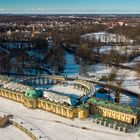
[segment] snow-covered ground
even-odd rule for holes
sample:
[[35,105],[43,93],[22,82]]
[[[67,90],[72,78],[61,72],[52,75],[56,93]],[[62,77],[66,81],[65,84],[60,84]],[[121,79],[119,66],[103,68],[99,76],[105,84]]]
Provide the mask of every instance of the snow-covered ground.
[[31,138],[26,134],[20,130],[15,127],[11,125],[8,125],[10,126],[6,126],[5,128],[0,128],[0,140],[31,140]]
[[127,63],[123,63],[124,66],[133,67],[137,64],[136,63],[140,62],[140,56],[137,57],[132,60],[132,61]]
[[133,62],[140,62],[140,56],[139,56],[135,58],[134,57]]
[[[137,73],[135,71],[129,70],[120,70],[119,73],[124,74],[124,78],[125,76],[124,81],[122,87],[125,89],[135,93],[140,94],[140,79],[138,79]],[[107,68],[109,69],[105,69],[101,71],[98,71],[97,74],[100,75],[98,74],[102,75],[107,75],[111,70],[111,68]]]
[[102,32],[99,32],[95,33],[90,33],[80,36],[85,39],[94,40],[95,39],[100,41],[101,42],[105,43],[106,41],[106,43],[111,42],[117,43],[118,42],[126,42],[133,43],[133,40],[130,39],[130,40],[124,36],[110,33]]
[[[124,46],[120,46],[114,45],[116,46],[101,46],[99,49],[99,53],[103,54],[107,54],[112,50],[118,51],[119,53],[123,55],[124,53],[124,56],[127,52],[127,56],[128,55],[132,54],[134,50],[140,51],[140,46],[138,45],[135,46],[131,45]],[[94,48],[93,51],[96,51],[98,49]]]
[[83,96],[84,92],[76,89],[75,90],[73,86],[63,86],[55,85],[50,88],[49,89],[49,90],[58,92],[63,93],[69,95],[76,95],[80,97],[81,96]]
[[[123,88],[124,88],[131,91],[136,93],[139,94],[140,94],[140,79],[138,79],[137,74],[135,71],[129,70],[122,70],[121,68],[120,73],[125,73],[126,77],[125,75],[124,85],[123,83]],[[90,66],[88,66],[88,73],[90,77],[89,79],[95,79],[93,80],[99,79],[96,77],[100,77],[104,75],[107,75],[112,69],[111,67],[107,67],[103,64],[99,63],[95,64],[94,64]],[[74,78],[79,76],[79,72],[77,70],[77,73],[69,73],[71,74],[67,73],[68,78],[69,77]],[[135,59],[134,58],[134,62],[132,62],[134,65],[135,60],[136,60],[139,61],[139,57],[138,57]],[[74,70],[74,65],[75,65],[73,62],[73,68]],[[126,64],[128,65],[128,64],[130,65],[131,63]],[[96,78],[93,78],[94,77]]]
[[[139,140],[139,139],[136,132],[134,133],[129,134],[117,131],[110,128],[109,128],[92,123],[92,119],[81,120],[77,119],[71,120],[72,119],[67,119],[62,117],[39,109],[33,110],[25,108],[22,104],[17,103],[13,101],[2,98],[0,98],[0,111],[5,111],[10,113],[16,116],[20,116],[20,118],[23,118],[32,124],[37,127],[46,134],[46,137],[42,138],[42,140],[67,140],[116,140]],[[16,136],[17,132],[15,133],[11,131],[10,133],[12,133],[14,138],[16,139],[20,139],[20,140],[24,139],[26,140],[28,138],[25,138],[21,135],[17,135]],[[12,135],[11,137],[3,140],[11,140]],[[0,135],[1,137],[2,133],[0,130]]]
[[139,79],[135,71],[127,70],[126,73],[127,73],[127,77],[126,77],[124,82],[123,85],[124,88],[135,93],[140,94],[140,77]]

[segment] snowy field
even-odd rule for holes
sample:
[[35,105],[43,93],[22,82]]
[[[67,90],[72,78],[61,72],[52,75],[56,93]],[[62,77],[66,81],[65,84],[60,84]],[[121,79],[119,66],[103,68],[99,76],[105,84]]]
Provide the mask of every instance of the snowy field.
[[127,63],[123,63],[124,66],[133,67],[137,64],[136,63],[140,62],[140,56],[137,57],[132,60],[132,61]]
[[[87,78],[86,76],[86,78],[81,75],[80,76],[78,72],[74,74],[69,74],[66,76],[73,78],[79,77],[80,79],[84,79],[98,81],[98,77],[101,77],[109,74],[112,69],[111,67],[107,67],[103,64],[102,63],[99,63],[95,64],[94,66],[94,64],[88,67],[88,73],[89,77]],[[120,74],[124,74],[125,76],[124,82],[123,84],[123,88],[129,90],[138,94],[140,94],[140,80],[137,73],[136,72],[132,70],[120,69],[119,72]],[[140,61],[140,56],[138,57],[136,57],[133,61],[132,63]],[[128,63],[126,64],[128,65],[132,62]]]
[[55,85],[50,88],[48,89],[50,90],[62,93],[69,95],[69,94],[74,95],[76,95],[80,97],[81,96],[83,96],[84,92],[76,89],[75,90],[73,86],[63,86]]
[[133,62],[140,62],[140,56],[139,56],[135,58],[134,58]]
[[31,140],[31,138],[23,132],[15,127],[11,125],[8,126],[4,127],[6,128],[0,128],[0,140]]
[[[135,71],[131,70],[126,70],[120,69],[118,73],[118,76],[120,72],[120,74],[124,74],[124,78],[125,76],[124,81],[122,87],[127,90],[128,90],[137,94],[140,94],[140,80],[137,73]],[[106,67],[103,65],[102,65],[99,67],[95,65],[94,69],[93,67],[94,70],[93,71],[91,70],[92,71],[88,72],[89,78],[85,77],[82,77],[84,76],[78,74],[68,75],[68,77],[73,77],[71,78],[79,77],[79,79],[83,79],[90,80],[98,81],[98,77],[100,77],[108,75],[112,69],[111,67]]]
[[119,35],[110,33],[102,32],[98,32],[94,33],[89,33],[81,36],[82,38],[91,40],[95,39],[100,41],[101,42],[105,43],[105,42],[109,43],[107,42],[115,42],[113,43],[122,42],[126,42],[133,43],[133,40],[130,39],[130,40],[124,36]]
[[[81,120],[77,119],[72,120],[61,117],[51,113],[36,109],[36,110],[29,109],[25,108],[22,104],[17,103],[13,101],[2,98],[0,98],[0,111],[3,111],[8,112],[18,117],[19,116],[28,122],[29,122],[34,126],[35,126],[39,129],[45,133],[46,137],[40,138],[43,140],[125,140],[139,140],[139,139],[136,132],[131,134],[123,133],[106,127],[95,124],[92,121],[92,119]],[[0,139],[5,140],[19,140],[25,139],[23,140],[28,140],[28,138],[27,138],[22,135],[16,134],[19,132],[17,131],[10,131],[10,129],[11,128],[7,128],[7,132],[8,130],[9,129],[9,135],[6,139],[2,136],[4,132],[1,131],[6,131],[6,129],[4,130],[0,130]]]
[[[125,55],[126,52],[128,56],[129,55],[132,53],[133,53],[134,50],[136,50],[140,51],[140,46],[138,45],[134,46],[130,45],[132,46],[129,45],[125,46],[120,46],[114,45],[116,46],[101,46],[99,49],[99,53],[102,54],[106,54],[110,53],[111,50],[114,50],[119,52],[120,54]],[[98,50],[95,48],[92,50],[96,52]]]

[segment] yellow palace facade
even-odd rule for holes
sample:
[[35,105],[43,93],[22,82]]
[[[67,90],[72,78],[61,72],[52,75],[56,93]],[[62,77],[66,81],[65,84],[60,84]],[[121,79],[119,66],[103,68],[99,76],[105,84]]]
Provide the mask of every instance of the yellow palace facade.
[[102,100],[101,100],[94,98],[90,98],[88,101],[88,102],[90,105],[90,112],[93,114],[99,114],[104,117],[110,118],[116,120],[128,123],[134,125],[136,125],[140,119],[140,109],[136,108],[134,108],[127,106],[123,106],[118,104],[114,104],[114,103]]
[[37,92],[38,91],[31,89],[33,90],[29,90],[30,94],[32,97],[26,96],[25,97],[24,93],[13,91],[6,89],[0,88],[0,96],[17,102],[21,103],[26,107],[33,109],[39,108],[40,109],[54,113],[64,117],[71,118],[76,118],[83,119],[88,117],[89,113],[88,108],[81,107],[75,106],[77,107],[58,103],[41,98],[35,97],[35,96],[33,97],[33,95],[37,95],[38,94],[33,94]]

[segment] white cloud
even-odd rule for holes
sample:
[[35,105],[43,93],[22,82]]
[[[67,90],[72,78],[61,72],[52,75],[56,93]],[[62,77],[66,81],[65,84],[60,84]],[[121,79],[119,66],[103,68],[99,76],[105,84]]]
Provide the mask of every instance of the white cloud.
[[4,11],[5,9],[4,8],[0,8],[0,11]]
[[46,11],[46,9],[38,8],[34,9],[31,9],[31,11]]

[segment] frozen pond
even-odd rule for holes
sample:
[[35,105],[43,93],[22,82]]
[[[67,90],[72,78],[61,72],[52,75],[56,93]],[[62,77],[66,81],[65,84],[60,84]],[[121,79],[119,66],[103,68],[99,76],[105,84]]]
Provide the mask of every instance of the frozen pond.
[[[136,107],[140,107],[140,98],[136,97],[138,96],[127,94],[129,93],[124,93],[120,95],[120,103],[124,105],[128,105]],[[95,96],[98,98],[107,100],[112,101],[114,101],[115,96],[112,94],[108,95],[110,94],[102,93],[100,93],[96,92]]]

